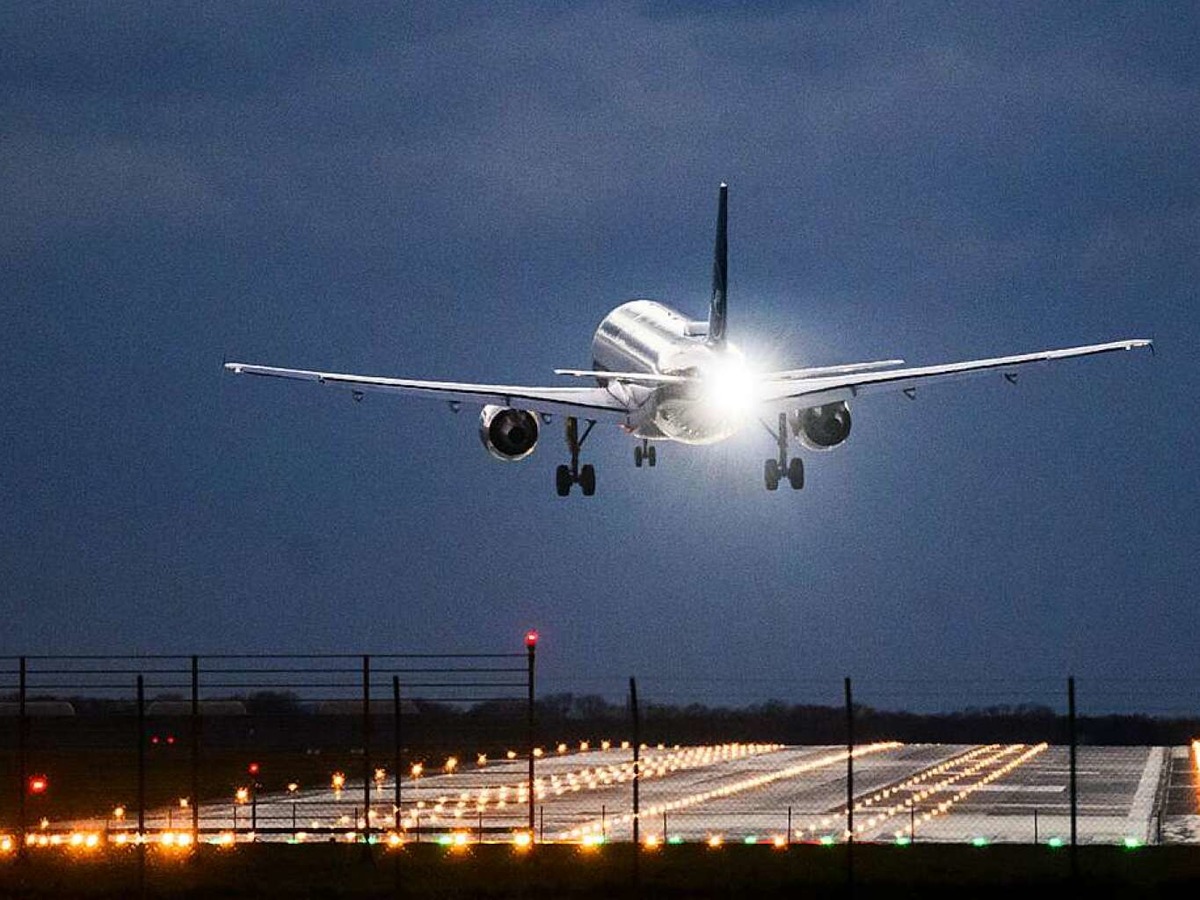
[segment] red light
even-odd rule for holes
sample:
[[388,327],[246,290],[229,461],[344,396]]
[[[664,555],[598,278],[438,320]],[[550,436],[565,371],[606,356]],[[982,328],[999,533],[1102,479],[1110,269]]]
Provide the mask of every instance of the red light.
[[159,736],[155,735],[151,737],[151,744],[156,745],[160,743],[160,739]]
[[30,794],[41,794],[45,793],[48,787],[48,778],[44,775],[37,775],[29,777],[28,788]]
[[537,631],[533,629],[530,630],[525,633],[525,643],[527,647],[532,648],[536,646],[539,636]]
[[166,739],[166,743],[169,745],[173,745],[176,739],[174,735],[169,735]]
[[255,775],[259,774],[260,768],[259,764],[256,762],[251,762],[248,766],[248,774]]

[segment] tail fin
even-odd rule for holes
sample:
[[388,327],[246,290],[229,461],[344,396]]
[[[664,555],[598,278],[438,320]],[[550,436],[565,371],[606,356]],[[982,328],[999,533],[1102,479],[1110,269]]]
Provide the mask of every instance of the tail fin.
[[727,184],[721,182],[719,189],[719,204],[714,254],[712,285],[712,294],[709,317],[707,344],[724,345],[726,334],[727,251]]

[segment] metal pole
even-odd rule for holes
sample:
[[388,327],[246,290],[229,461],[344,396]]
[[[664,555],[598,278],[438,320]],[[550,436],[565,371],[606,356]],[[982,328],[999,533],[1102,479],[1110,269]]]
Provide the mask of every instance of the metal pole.
[[369,845],[371,832],[371,799],[370,792],[373,774],[371,752],[370,681],[370,655],[364,655],[362,669],[362,704],[363,726],[363,775],[364,783],[363,787],[364,813],[364,842]]
[[199,678],[199,669],[198,656],[192,655],[191,662],[191,779],[190,795],[193,846],[197,846],[199,839],[199,765],[200,743]]
[[27,703],[27,658],[23,656],[19,659],[18,738],[18,810],[19,852],[23,859],[26,851],[26,822],[27,818],[26,795],[28,784],[27,758],[28,730]]
[[136,684],[137,691],[138,771],[138,863],[139,895],[145,898],[145,864],[146,860],[145,825],[145,750],[146,746],[145,715],[144,677],[139,673]]
[[789,805],[787,809],[787,832],[786,843],[789,847],[792,842],[792,835],[793,831],[792,820],[792,807]]
[[395,812],[394,821],[395,827],[399,832],[401,817],[401,719],[400,689],[398,676],[394,675],[392,681],[394,728],[393,764],[394,774],[394,800]]
[[[139,674],[136,681],[137,697],[137,725],[138,741],[137,764],[138,768],[137,781],[138,807],[138,830],[139,838],[144,837],[145,825],[145,783],[146,779],[145,764],[145,753],[146,743],[145,720],[144,677]],[[144,841],[139,840],[139,846],[144,847]]]
[[532,640],[527,639],[528,693],[527,726],[528,784],[528,827],[532,841],[535,827],[535,761],[534,757],[535,727],[535,673],[536,639]]
[[1077,876],[1077,744],[1076,719],[1075,679],[1072,675],[1068,679],[1068,725],[1069,749],[1069,776],[1071,864],[1072,877]]
[[633,742],[633,818],[632,827],[636,861],[637,855],[636,851],[640,844],[640,720],[638,704],[636,680],[631,676],[630,681],[630,705],[632,722]]
[[1034,836],[1033,841],[1036,846],[1039,842],[1039,829],[1038,810],[1035,806],[1033,810],[1033,816]]
[[846,824],[847,836],[847,883],[853,890],[854,878],[853,853],[854,839],[854,794],[853,781],[854,723],[852,691],[851,678],[847,676],[844,680],[847,740],[847,820]]

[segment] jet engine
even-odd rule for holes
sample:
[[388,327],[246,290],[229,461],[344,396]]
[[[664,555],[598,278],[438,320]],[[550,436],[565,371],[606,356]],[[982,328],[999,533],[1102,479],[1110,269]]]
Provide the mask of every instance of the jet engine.
[[847,404],[843,400],[822,406],[799,410],[791,419],[791,430],[805,448],[815,451],[829,450],[845,441],[851,431],[851,415]]
[[492,456],[503,461],[517,461],[528,457],[535,449],[539,434],[539,422],[536,414],[523,410],[492,405],[483,407],[480,418],[480,437],[483,444]]

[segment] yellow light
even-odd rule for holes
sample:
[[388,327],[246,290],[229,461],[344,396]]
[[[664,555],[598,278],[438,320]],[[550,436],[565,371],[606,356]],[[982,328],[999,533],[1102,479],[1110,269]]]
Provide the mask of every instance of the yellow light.
[[604,751],[608,751],[611,747],[611,741],[607,740],[603,740],[601,744],[601,749]]
[[466,847],[468,840],[468,835],[464,832],[455,832],[453,839],[454,846],[459,847]]
[[487,755],[483,753],[477,754],[477,766],[482,767],[486,765],[487,761]]
[[126,811],[124,807],[119,805],[113,809],[113,818],[119,820],[123,820],[126,814]]
[[777,849],[782,849],[787,847],[787,840],[785,836],[781,835],[775,835],[772,840],[773,847]]
[[542,757],[543,753],[542,748],[538,747],[533,749],[533,755],[536,759]]
[[505,754],[509,760],[515,759],[517,755],[515,751],[510,750]]
[[457,757],[452,756],[447,758],[444,765],[444,770],[448,773],[453,773],[458,765],[458,761]]
[[179,847],[187,847],[191,845],[192,841],[192,836],[187,833],[181,833],[177,835],[176,842]]
[[238,804],[245,804],[249,799],[249,789],[245,787],[238,787],[235,793],[235,799]]
[[651,834],[644,839],[644,847],[648,850],[655,850],[659,848],[660,844],[660,840],[657,835]]
[[412,778],[418,778],[422,774],[423,770],[423,764],[419,763],[414,763],[411,767],[410,771]]
[[344,773],[337,771],[332,774],[331,779],[331,784],[334,791],[341,791],[345,785],[346,777]]
[[581,741],[580,746],[580,751],[586,751],[589,749],[590,745],[588,741]]
[[84,835],[77,832],[70,835],[70,844],[74,847],[79,847],[83,845],[84,841]]
[[390,832],[387,839],[389,846],[395,848],[403,845],[403,840],[400,835],[394,832]]
[[379,783],[385,781],[386,777],[386,770],[383,768],[376,768],[374,771],[374,780]]
[[[125,833],[118,833],[114,839],[118,845],[123,845],[127,843],[128,837]],[[32,834],[30,837],[32,838]]]
[[174,845],[176,836],[171,832],[164,832],[160,838],[160,843],[165,847],[170,847]]
[[719,848],[723,843],[723,836],[714,834],[709,837],[707,843],[710,848]]
[[2,837],[4,838],[0,838],[0,852],[4,852],[6,853],[12,851],[14,846],[12,839],[7,836]]
[[513,842],[515,847],[519,850],[528,850],[532,844],[532,836],[527,832],[522,831],[517,833],[514,837]]
[[185,809],[189,808],[189,799],[185,797],[181,797],[179,800],[179,804],[180,808]]
[[43,817],[40,821],[40,828],[44,830],[49,827],[50,823],[48,818]]
[[287,785],[287,790],[289,793],[293,793],[297,792],[299,786],[297,782],[289,782]]

